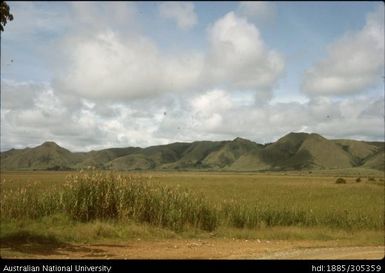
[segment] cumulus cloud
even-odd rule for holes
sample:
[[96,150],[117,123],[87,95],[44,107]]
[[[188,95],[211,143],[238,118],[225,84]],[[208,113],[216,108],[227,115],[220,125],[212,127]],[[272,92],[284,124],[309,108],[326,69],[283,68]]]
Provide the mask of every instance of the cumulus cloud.
[[[152,134],[158,126],[160,110],[158,102],[153,101],[148,102],[124,104],[110,104],[106,105],[102,102],[92,103],[83,99],[75,106],[67,102],[49,85],[19,84],[8,83],[2,87],[2,99],[7,101],[2,107],[1,124],[2,128],[1,141],[1,149],[20,148],[27,146],[36,146],[47,140],[52,140],[65,147],[76,151],[100,149],[107,147],[132,146],[146,146],[164,143],[161,138],[156,140]],[[27,98],[34,97],[25,101],[10,100],[17,94],[21,94]]]
[[[121,32],[128,32],[133,31],[137,28],[136,19],[138,12],[134,2],[114,2],[113,4],[106,2],[95,3],[78,1],[80,2],[71,2],[69,9],[69,16],[72,20],[70,25],[71,31],[82,32],[82,35],[91,34],[97,32],[115,29]],[[131,27],[127,27],[128,24]]]
[[195,112],[200,113],[209,114],[214,113],[220,111],[225,111],[231,107],[233,103],[230,97],[225,91],[221,90],[211,90],[211,91],[193,98],[191,103]]
[[4,110],[11,110],[15,108],[18,109],[28,109],[33,106],[33,102],[37,96],[41,91],[41,90],[46,88],[45,84],[38,83],[20,82],[2,80],[1,85],[1,108]]
[[[106,30],[100,30],[92,34],[82,35],[70,33],[62,43],[60,48],[66,60],[60,60],[60,73],[56,73],[54,86],[62,91],[93,100],[104,100],[115,101],[158,96],[165,93],[192,92],[214,88],[225,88],[231,90],[253,90],[256,94],[256,100],[265,101],[271,97],[271,93],[279,78],[284,67],[284,60],[277,52],[268,48],[265,44],[257,28],[246,20],[230,12],[208,29],[208,38],[209,48],[207,52],[187,52],[169,55],[162,52],[152,40],[142,34],[136,33],[125,35],[118,31]],[[94,17],[85,16],[85,20]]]
[[56,84],[72,93],[86,98],[115,100],[120,99],[144,97],[155,95],[165,92],[175,92],[188,89],[196,83],[202,66],[202,59],[199,55],[169,56],[163,56],[152,42],[144,37],[138,36],[126,39],[113,32],[96,34],[92,39],[72,38],[72,47],[69,53],[70,63],[66,74],[58,78]]
[[[239,136],[261,143],[271,142],[291,131],[315,132],[331,138],[347,138],[366,139],[369,135],[372,139],[383,140],[383,118],[384,98],[373,97],[349,98],[334,101],[330,98],[314,98],[305,103],[298,102],[266,104],[257,106],[245,100],[239,100],[234,93],[221,89],[214,89],[203,92],[149,99],[128,101],[119,103],[106,103],[102,101],[91,102],[83,99],[75,107],[61,98],[60,94],[49,86],[30,84],[9,83],[2,88],[2,99],[7,98],[7,103],[3,104],[1,119],[2,133],[1,138],[2,150],[38,145],[47,140],[52,140],[65,147],[75,151],[85,151],[109,147],[146,146],[163,144],[180,141],[213,140],[229,140]],[[27,98],[34,97],[30,100],[22,101],[10,100],[15,91]]]
[[385,120],[385,103],[383,98],[378,98],[380,99],[375,100],[368,105],[366,109],[359,114],[361,118],[362,117],[384,117]]
[[195,82],[200,69],[202,58],[197,54],[170,56],[163,55],[152,40],[138,32],[136,23],[137,9],[129,3],[105,4],[82,3],[72,3],[70,11],[74,20],[72,31],[57,41],[56,48],[62,53],[53,56],[54,62],[52,66],[56,67],[54,76],[53,87],[66,95],[68,100],[70,95],[92,100],[116,101],[153,96],[165,92],[173,92],[188,89],[193,81]]
[[161,17],[175,21],[179,28],[183,30],[187,30],[191,28],[196,25],[198,20],[196,14],[194,10],[194,4],[190,2],[163,2],[159,4],[159,12]]
[[302,90],[306,93],[312,96],[323,95],[346,95],[365,92],[370,88],[377,85],[383,81],[384,69],[384,8],[382,4],[378,9],[367,16],[365,25],[360,31],[347,33],[341,38],[330,45],[328,49],[328,53],[327,57],[306,71],[302,85]]
[[[193,123],[194,130],[200,130],[204,131],[215,132],[224,122],[223,113],[231,109],[233,105],[231,97],[225,91],[221,90],[213,90],[198,96],[192,99],[191,104],[191,111],[193,115],[194,120],[199,121]],[[203,120],[206,122],[199,122]]]
[[253,104],[237,101],[232,93],[219,89],[215,89],[188,98],[189,103],[184,100],[179,101],[182,105],[175,112],[171,111],[160,123],[153,135],[174,141],[213,140],[220,140],[233,139],[238,136],[244,137],[257,142],[262,143],[274,141],[291,131],[302,131],[311,133],[315,132],[330,138],[366,139],[370,135],[372,139],[383,140],[383,115],[371,110],[375,105],[376,111],[383,106],[382,98],[354,98],[335,101],[329,98],[315,98],[305,103],[298,102],[265,104],[257,107]]
[[244,18],[239,17],[234,12],[230,12],[217,21],[209,30],[210,51],[208,55],[205,72],[207,73],[208,81],[229,88],[251,90],[255,90],[261,93],[269,93],[276,83],[284,67],[284,61],[278,52],[267,48],[262,38],[258,29]]
[[[2,87],[2,105],[1,125],[2,129],[1,139],[2,149],[15,148],[38,145],[47,140],[54,140],[61,144],[74,149],[78,149],[87,142],[89,146],[96,145],[98,141],[102,141],[103,135],[99,127],[97,118],[87,120],[87,116],[82,107],[74,111],[75,107],[69,107],[63,103],[52,88],[48,85],[44,85],[32,83],[19,84],[17,83],[10,83]],[[20,101],[11,100],[12,97],[20,99]],[[23,98],[27,98],[24,102]]]
[[[51,44],[54,53],[48,54],[54,79],[51,83],[19,82],[2,80],[1,150],[38,145],[47,140],[52,140],[65,147],[75,151],[98,149],[109,147],[146,146],[182,141],[233,139],[238,136],[262,143],[272,141],[291,131],[303,131],[319,133],[328,137],[383,139],[384,97],[347,97],[337,100],[333,97],[311,96],[308,102],[275,103],[269,100],[284,68],[284,60],[282,56],[265,44],[258,29],[250,19],[252,15],[241,15],[240,11],[230,12],[217,20],[207,29],[207,47],[200,52],[184,52],[168,55],[152,40],[135,27],[136,8],[126,3],[110,7],[106,4],[71,3],[68,17],[74,21],[60,23],[63,29],[68,29],[64,35]],[[349,34],[331,47],[334,55],[329,56],[325,65],[318,64],[313,68],[323,72],[318,74],[320,80],[328,76],[326,66],[330,64],[338,77],[353,77],[353,68],[346,67],[346,76],[337,64],[342,41],[352,42],[352,48],[363,50],[371,41],[372,51],[376,52],[384,44],[378,24],[380,13],[374,13],[368,16],[366,25],[360,32]],[[364,70],[362,77],[378,68],[378,58],[367,64],[358,66]],[[309,88],[308,94],[328,94]],[[129,20],[131,28],[125,27],[125,20]],[[110,8],[107,16],[103,8]],[[364,56],[373,56],[365,50]],[[310,77],[313,84],[317,77]],[[46,34],[52,30],[44,29]]]

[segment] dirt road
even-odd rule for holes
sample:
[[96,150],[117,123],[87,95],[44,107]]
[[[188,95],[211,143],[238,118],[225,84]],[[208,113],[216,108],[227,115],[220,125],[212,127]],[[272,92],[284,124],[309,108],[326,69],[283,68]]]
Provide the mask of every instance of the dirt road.
[[57,246],[59,247],[45,249],[44,246],[31,248],[27,246],[18,249],[9,247],[5,248],[1,248],[1,258],[31,258],[66,259],[70,258],[83,259],[193,259],[380,259],[384,257],[384,246],[346,247],[335,247],[322,242],[300,241],[277,241],[255,240],[210,239],[204,240],[185,240],[174,240],[144,241],[138,240],[120,244],[76,244]]

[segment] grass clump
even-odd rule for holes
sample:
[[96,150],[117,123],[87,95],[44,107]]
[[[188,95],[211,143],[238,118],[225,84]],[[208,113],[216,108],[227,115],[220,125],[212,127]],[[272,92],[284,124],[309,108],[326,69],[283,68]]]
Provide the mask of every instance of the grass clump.
[[1,217],[12,219],[26,219],[24,218],[34,219],[50,215],[60,210],[62,207],[59,200],[59,196],[57,192],[50,191],[46,192],[36,193],[35,189],[33,185],[29,185],[20,189],[12,190],[12,189],[2,194],[2,200],[0,204],[1,212]]
[[192,227],[210,231],[216,228],[217,222],[216,210],[208,204],[208,203],[203,197],[193,194],[189,191],[162,185],[151,182],[148,177],[138,176],[126,176],[116,175],[112,173],[92,173],[70,176],[68,177],[63,196],[64,210],[76,220],[84,221],[88,221],[96,219],[130,219],[172,229],[180,232],[185,227]]
[[91,171],[68,176],[63,190],[54,192],[44,192],[36,194],[30,186],[4,195],[1,204],[2,217],[11,218],[29,218],[33,219],[50,215],[63,211],[75,221],[86,222],[97,220],[117,220],[124,221],[129,219],[178,231],[188,227],[198,228],[209,231],[214,230],[218,224],[217,211],[203,197],[193,194],[189,191],[162,185],[151,182],[149,177],[141,176],[122,176],[114,173],[98,172]]
[[346,184],[346,180],[345,179],[340,177],[341,178],[337,178],[335,182],[337,184]]

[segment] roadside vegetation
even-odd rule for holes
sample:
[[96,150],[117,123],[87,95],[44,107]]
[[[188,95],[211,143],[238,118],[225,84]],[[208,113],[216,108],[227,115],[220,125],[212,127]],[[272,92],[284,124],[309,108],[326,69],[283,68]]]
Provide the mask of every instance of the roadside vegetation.
[[247,175],[235,175],[231,176],[203,174],[196,175],[160,174],[158,176],[110,172],[84,171],[67,175],[64,183],[54,183],[49,187],[43,180],[44,187],[39,183],[16,183],[12,187],[6,179],[1,180],[1,241],[6,242],[13,238],[30,240],[35,237],[69,242],[74,241],[116,240],[138,238],[180,238],[193,237],[204,238],[219,237],[284,239],[353,240],[362,244],[383,242],[384,209],[383,188],[376,184],[356,183],[354,178],[348,179],[347,184],[342,187],[336,184],[329,178],[330,182],[325,183],[327,178],[308,179],[306,188],[303,183],[306,177],[300,178],[284,177],[270,181],[264,182],[262,177]]
[[95,220],[111,220],[124,221],[128,219],[178,231],[188,227],[198,228],[209,231],[214,230],[218,224],[217,213],[215,209],[209,206],[207,202],[203,197],[195,195],[188,191],[153,183],[150,178],[143,176],[123,176],[112,173],[94,172],[81,172],[77,174],[68,176],[62,190],[56,191],[44,191],[37,194],[33,185],[4,193],[1,204],[1,216],[6,219],[35,219],[59,213],[63,213],[75,221],[88,222]]

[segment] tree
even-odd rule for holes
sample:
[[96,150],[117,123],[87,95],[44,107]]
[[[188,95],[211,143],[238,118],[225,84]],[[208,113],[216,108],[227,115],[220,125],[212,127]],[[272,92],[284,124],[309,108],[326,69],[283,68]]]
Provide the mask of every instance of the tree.
[[10,12],[10,10],[9,6],[5,1],[1,1],[0,6],[0,30],[3,31],[4,31],[4,26],[6,25],[7,21],[11,21],[13,20],[13,16]]

